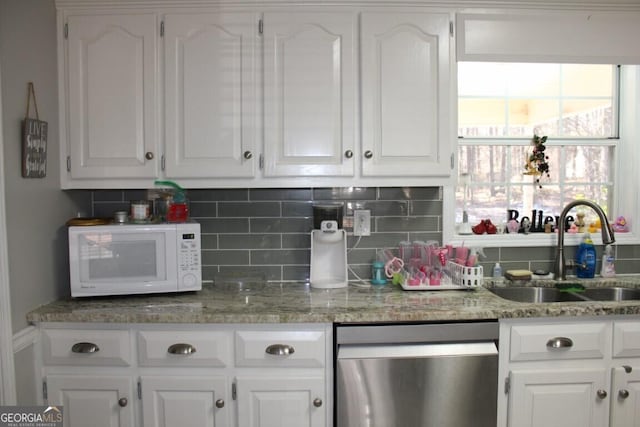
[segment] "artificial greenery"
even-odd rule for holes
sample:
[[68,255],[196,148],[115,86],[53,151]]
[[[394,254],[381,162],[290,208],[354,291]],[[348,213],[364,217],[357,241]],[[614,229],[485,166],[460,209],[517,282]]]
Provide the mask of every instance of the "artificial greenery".
[[531,153],[528,157],[528,162],[524,165],[525,169],[525,175],[532,175],[536,177],[536,183],[541,189],[540,176],[544,174],[550,179],[549,169],[550,170],[548,161],[550,157],[545,154],[546,147],[544,145],[547,140],[547,136],[539,136],[534,134],[532,141],[533,149]]

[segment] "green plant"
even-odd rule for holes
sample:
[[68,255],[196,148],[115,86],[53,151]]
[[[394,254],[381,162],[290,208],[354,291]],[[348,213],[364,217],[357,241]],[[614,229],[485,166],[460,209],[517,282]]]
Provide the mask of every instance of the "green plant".
[[541,189],[540,178],[544,173],[550,179],[550,169],[548,161],[550,157],[545,154],[546,146],[544,145],[547,140],[547,136],[539,136],[534,134],[532,141],[533,149],[531,153],[528,157],[528,161],[524,166],[525,170],[524,175],[532,175],[536,177],[536,182]]

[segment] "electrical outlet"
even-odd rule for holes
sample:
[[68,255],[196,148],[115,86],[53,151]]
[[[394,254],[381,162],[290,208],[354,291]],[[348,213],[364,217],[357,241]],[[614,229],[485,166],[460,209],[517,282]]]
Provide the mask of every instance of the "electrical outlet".
[[370,210],[354,210],[353,233],[354,236],[369,236],[371,232],[371,215]]

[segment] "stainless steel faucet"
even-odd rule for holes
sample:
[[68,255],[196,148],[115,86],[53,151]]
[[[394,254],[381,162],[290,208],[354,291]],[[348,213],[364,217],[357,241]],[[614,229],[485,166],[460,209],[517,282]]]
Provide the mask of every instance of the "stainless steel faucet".
[[590,201],[584,200],[574,200],[566,205],[561,214],[557,225],[558,227],[558,234],[557,255],[555,263],[555,280],[566,280],[566,267],[567,267],[564,255],[564,238],[566,217],[569,211],[573,208],[580,205],[591,207],[597,214],[600,220],[601,224],[602,239],[603,245],[610,244],[615,242],[614,234],[610,226],[607,218],[604,212],[600,206]]

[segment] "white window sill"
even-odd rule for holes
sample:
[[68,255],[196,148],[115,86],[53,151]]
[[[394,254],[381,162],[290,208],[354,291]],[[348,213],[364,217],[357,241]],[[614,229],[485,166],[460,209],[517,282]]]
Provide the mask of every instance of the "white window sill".
[[[470,235],[453,235],[455,236],[448,242],[454,246],[479,247],[487,248],[496,247],[553,247],[557,246],[558,237],[556,233],[531,233],[526,235],[522,234]],[[623,245],[640,244],[640,237],[632,233],[615,233],[616,245]],[[565,246],[577,246],[582,241],[583,233],[571,234],[573,233],[564,233],[564,242]],[[594,244],[601,245],[602,241],[600,232],[590,234]]]

